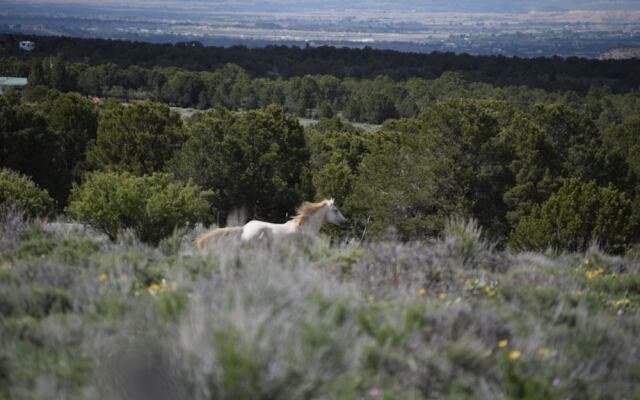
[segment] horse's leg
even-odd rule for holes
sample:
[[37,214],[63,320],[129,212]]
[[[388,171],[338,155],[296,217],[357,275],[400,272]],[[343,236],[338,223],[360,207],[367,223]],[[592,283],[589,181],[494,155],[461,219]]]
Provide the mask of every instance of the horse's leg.
[[263,228],[260,232],[257,237],[259,242],[262,243],[266,243],[267,250],[271,250],[271,244],[273,236],[270,229],[268,228]]
[[270,252],[272,249],[271,245],[273,240],[273,235],[271,231],[272,230],[267,230],[266,235],[267,248]]

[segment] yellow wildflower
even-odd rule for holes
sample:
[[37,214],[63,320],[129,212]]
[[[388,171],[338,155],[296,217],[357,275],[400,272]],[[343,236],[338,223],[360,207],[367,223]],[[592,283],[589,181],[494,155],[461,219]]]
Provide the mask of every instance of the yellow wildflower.
[[155,283],[150,284],[147,289],[150,295],[156,295],[160,289],[160,285],[159,285]]
[[498,341],[498,347],[501,348],[506,348],[508,345],[508,340],[504,339]]
[[166,281],[163,279],[160,284],[153,283],[147,287],[147,289],[150,295],[155,295],[159,293],[164,293],[168,290],[167,289]]
[[604,273],[604,269],[601,267],[596,268],[598,269],[586,271],[585,274],[586,277],[591,280],[592,279],[603,273]]
[[491,349],[484,351],[482,355],[485,358],[489,358],[492,354],[493,353]]
[[625,297],[624,299],[618,300],[613,300],[612,303],[613,307],[617,309],[618,308],[629,305],[631,302],[631,300]]
[[546,357],[550,355],[551,349],[547,347],[541,347],[538,351],[539,355],[543,357]]
[[440,292],[439,294],[438,292],[438,298],[442,300],[446,298],[447,296],[448,295],[444,292]]
[[419,287],[418,294],[421,296],[425,296],[427,292],[425,288],[421,287],[420,289]]
[[104,282],[108,280],[108,275],[106,273],[102,273],[98,276],[98,279],[100,282]]
[[495,291],[490,287],[486,286],[483,288],[483,292],[485,296],[490,298],[495,296]]
[[509,360],[517,360],[521,355],[520,351],[515,350],[509,352],[508,355]]

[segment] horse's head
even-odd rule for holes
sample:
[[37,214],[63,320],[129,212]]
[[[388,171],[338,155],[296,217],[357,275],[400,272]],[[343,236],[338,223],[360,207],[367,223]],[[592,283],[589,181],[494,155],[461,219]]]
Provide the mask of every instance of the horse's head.
[[331,223],[336,225],[340,225],[347,222],[347,220],[335,205],[334,199],[330,199],[325,201],[327,209],[326,216],[326,220]]
[[317,235],[323,222],[327,221],[333,224],[339,225],[345,223],[347,220],[337,208],[333,199],[328,199],[316,203],[304,202],[298,209],[297,215],[291,220],[296,228],[296,229],[307,232],[312,232]]

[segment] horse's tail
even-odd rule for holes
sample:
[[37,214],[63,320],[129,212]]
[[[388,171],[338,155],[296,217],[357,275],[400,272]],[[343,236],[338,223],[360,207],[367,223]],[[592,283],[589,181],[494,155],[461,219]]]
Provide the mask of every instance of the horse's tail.
[[243,228],[242,226],[236,226],[234,227],[230,227],[214,229],[207,232],[199,236],[196,240],[196,244],[198,248],[203,248],[204,244],[209,240],[216,237],[221,237],[240,236],[242,232]]

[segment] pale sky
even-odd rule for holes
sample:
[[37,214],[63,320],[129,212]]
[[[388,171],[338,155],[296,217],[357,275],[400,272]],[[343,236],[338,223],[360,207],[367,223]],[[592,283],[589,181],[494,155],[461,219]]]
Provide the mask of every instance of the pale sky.
[[162,3],[172,3],[182,6],[188,3],[206,4],[213,8],[224,9],[268,10],[277,11],[313,9],[321,10],[332,9],[338,11],[343,8],[359,9],[364,8],[389,9],[414,9],[421,10],[486,12],[537,11],[596,10],[640,10],[640,0],[350,0],[346,2],[342,0],[177,0],[0,0],[0,5],[4,3],[43,4],[78,4],[109,5],[124,4],[132,6]]

